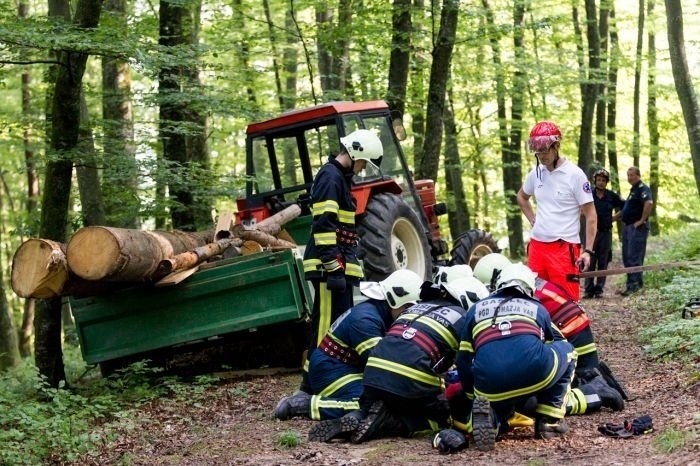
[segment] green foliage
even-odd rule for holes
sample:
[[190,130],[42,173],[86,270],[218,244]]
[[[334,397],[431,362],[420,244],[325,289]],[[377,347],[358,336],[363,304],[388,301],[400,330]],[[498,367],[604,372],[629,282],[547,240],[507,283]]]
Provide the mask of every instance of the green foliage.
[[[137,428],[131,410],[156,399],[165,397],[196,405],[201,399],[205,390],[218,380],[210,375],[197,377],[189,383],[184,383],[174,377],[159,377],[159,371],[149,368],[146,361],[136,363],[106,378],[71,378],[78,373],[86,374],[84,365],[80,367],[75,354],[68,354],[66,368],[70,380],[69,388],[51,389],[43,383],[34,365],[27,361],[12,371],[0,373],[0,443],[0,465],[34,465],[49,462],[75,461],[112,439],[114,432],[113,425],[126,430]],[[102,425],[101,429],[95,429],[95,425]]]
[[652,443],[655,449],[662,453],[670,454],[683,448],[687,445],[692,444],[698,437],[698,433],[694,430],[683,431],[672,427],[669,427],[660,432],[654,439]]
[[[649,290],[645,294],[644,299],[655,303],[653,307],[661,312],[657,323],[640,331],[639,335],[645,344],[645,348],[651,357],[662,359],[678,358],[690,362],[700,360],[700,319],[682,319],[682,309],[690,299],[700,297],[700,278],[695,269],[674,268],[669,270],[645,274],[645,288]],[[657,240],[660,247],[653,251],[646,263],[667,262],[681,260],[697,260],[700,256],[700,226],[690,226]]]
[[278,434],[276,440],[278,446],[285,448],[293,448],[297,447],[302,444],[302,439],[301,435],[297,432],[292,430],[287,430]]

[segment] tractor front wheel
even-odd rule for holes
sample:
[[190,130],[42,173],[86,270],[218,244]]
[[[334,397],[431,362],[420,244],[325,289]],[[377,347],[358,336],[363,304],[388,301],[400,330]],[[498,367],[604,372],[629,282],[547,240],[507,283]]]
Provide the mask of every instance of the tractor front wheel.
[[377,281],[385,278],[397,269],[409,269],[415,272],[422,278],[429,279],[431,275],[432,261],[426,232],[417,215],[405,201],[399,196],[387,193],[381,193],[374,196],[367,205],[364,217],[358,227],[358,231],[360,236],[358,256],[363,260],[363,267],[366,280]]

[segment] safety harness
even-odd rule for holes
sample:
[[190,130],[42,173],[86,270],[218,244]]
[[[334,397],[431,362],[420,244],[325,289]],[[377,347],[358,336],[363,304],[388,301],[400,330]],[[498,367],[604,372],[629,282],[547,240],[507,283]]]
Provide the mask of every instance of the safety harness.
[[327,334],[319,344],[318,348],[330,356],[346,364],[353,366],[361,366],[361,359],[358,353],[352,348],[344,346],[332,339]]

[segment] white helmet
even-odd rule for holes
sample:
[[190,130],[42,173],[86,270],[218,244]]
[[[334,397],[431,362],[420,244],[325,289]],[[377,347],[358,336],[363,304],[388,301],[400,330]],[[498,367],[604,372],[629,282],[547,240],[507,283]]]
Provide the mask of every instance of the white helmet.
[[484,284],[474,277],[461,277],[442,284],[445,290],[465,309],[469,309],[473,304],[489,295],[489,291]]
[[471,266],[464,264],[456,264],[458,265],[446,266],[439,266],[433,277],[433,282],[439,286],[446,282],[459,278],[468,278],[474,275]]
[[474,276],[484,284],[491,287],[495,285],[494,280],[494,275],[497,274],[507,266],[511,264],[511,262],[505,255],[498,253],[491,253],[482,257],[477,263],[474,268]]
[[383,155],[383,146],[378,136],[372,131],[365,129],[359,129],[339,139],[341,143],[353,161],[358,160],[366,160],[377,167],[381,164],[381,160]]
[[419,299],[422,284],[424,283],[423,279],[414,272],[407,269],[399,269],[394,272],[385,279],[379,282],[360,282],[360,292],[367,297],[374,299],[385,300],[393,310],[408,304],[415,304]]
[[499,290],[510,287],[516,287],[526,294],[532,296],[535,289],[535,281],[537,274],[524,264],[520,263],[515,263],[504,267],[501,271],[496,284],[496,289]]

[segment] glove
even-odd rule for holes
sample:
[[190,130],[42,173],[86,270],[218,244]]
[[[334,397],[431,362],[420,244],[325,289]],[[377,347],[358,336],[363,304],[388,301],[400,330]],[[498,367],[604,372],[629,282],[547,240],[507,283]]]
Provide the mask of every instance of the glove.
[[327,274],[326,284],[329,291],[336,292],[344,292],[346,289],[346,280],[344,272],[341,268],[339,270]]
[[464,435],[455,429],[445,429],[434,436],[432,443],[433,448],[438,449],[441,454],[447,454],[459,452],[467,447],[468,443]]
[[625,419],[625,429],[632,432],[635,435],[640,435],[649,433],[653,431],[653,425],[652,418],[648,415],[644,415],[634,419],[631,423]]

